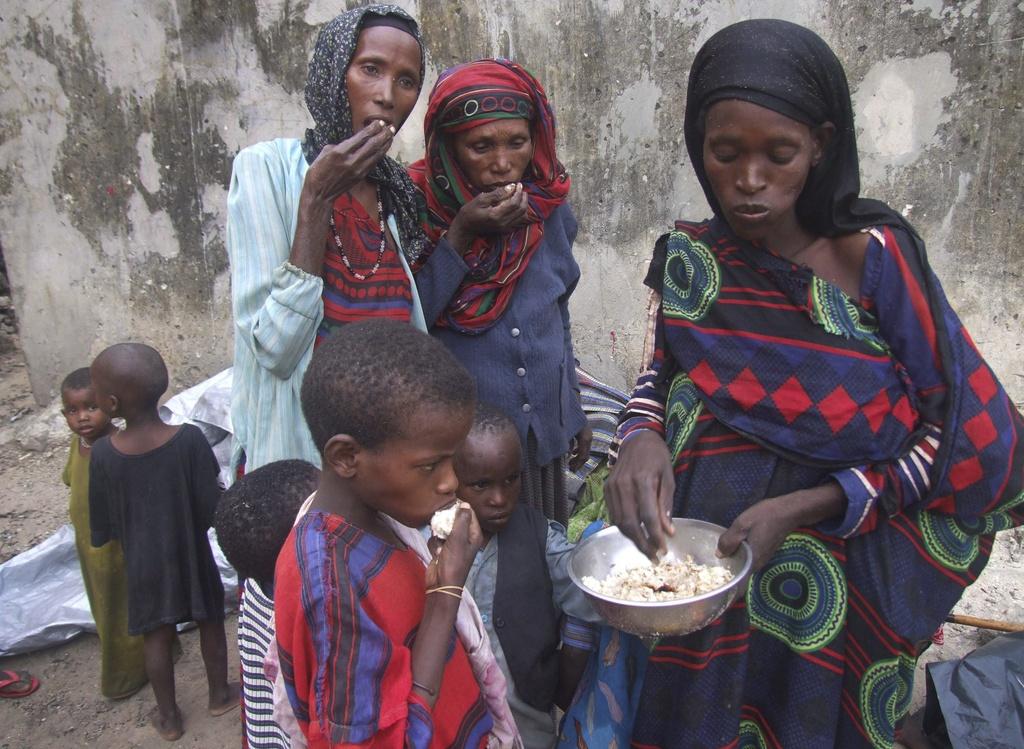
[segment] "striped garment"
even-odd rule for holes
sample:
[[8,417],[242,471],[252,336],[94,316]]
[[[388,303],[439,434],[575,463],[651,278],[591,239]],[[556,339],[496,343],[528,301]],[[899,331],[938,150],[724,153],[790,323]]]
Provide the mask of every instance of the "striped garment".
[[321,458],[303,421],[299,397],[302,376],[311,358],[316,330],[322,318],[322,279],[287,262],[297,223],[299,198],[308,166],[298,139],[277,139],[248,146],[235,156],[227,202],[227,246],[231,275],[232,308],[235,332],[231,408],[233,433],[232,466],[238,466],[243,452],[248,471],[280,459],[301,459],[318,466]]
[[435,704],[431,709],[412,688],[412,647],[425,605],[425,565],[414,550],[396,548],[352,525],[339,516],[312,511],[302,517],[291,532],[278,559],[275,576],[275,623],[280,665],[289,701],[310,749],[334,749],[340,747],[372,747],[401,749],[477,749],[486,745],[493,724],[460,638],[454,636]]
[[592,432],[592,439],[588,459],[580,469],[574,472],[566,468],[566,488],[568,496],[575,498],[587,477],[599,466],[605,462],[618,425],[619,417],[629,398],[625,393],[598,380],[583,369],[577,366],[576,375],[580,390],[580,403]]
[[855,300],[810,272],[740,240],[718,219],[700,224],[681,223],[660,245],[652,269],[662,293],[653,366],[641,378],[619,428],[621,441],[646,428],[663,435],[673,456],[676,479],[673,514],[727,525],[757,501],[837,480],[846,492],[846,515],[790,534],[770,560],[751,579],[747,594],[707,628],[687,636],[662,639],[650,653],[632,736],[633,747],[891,747],[897,724],[909,708],[916,655],[987,563],[994,533],[1024,521],[1023,421],[966,333],[909,235],[896,226],[871,229],[859,299]]
[[273,719],[273,684],[264,675],[264,660],[274,636],[274,601],[268,598],[255,580],[247,579],[243,583],[237,626],[237,634],[241,669],[245,740],[251,749],[289,749],[291,743],[286,733]]

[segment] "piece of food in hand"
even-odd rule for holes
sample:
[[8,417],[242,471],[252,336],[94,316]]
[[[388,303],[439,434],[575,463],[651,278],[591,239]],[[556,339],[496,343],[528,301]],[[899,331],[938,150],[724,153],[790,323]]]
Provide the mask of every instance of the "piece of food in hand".
[[606,596],[627,601],[663,601],[689,597],[712,591],[728,583],[734,577],[731,571],[723,567],[696,563],[688,556],[680,560],[670,555],[658,564],[651,564],[649,560],[616,568],[603,580],[598,580],[591,576],[583,576],[582,581],[585,586]]
[[458,499],[455,503],[443,509],[436,512],[432,517],[430,524],[432,535],[439,539],[444,540],[451,534],[457,513],[460,507],[469,507],[469,505]]

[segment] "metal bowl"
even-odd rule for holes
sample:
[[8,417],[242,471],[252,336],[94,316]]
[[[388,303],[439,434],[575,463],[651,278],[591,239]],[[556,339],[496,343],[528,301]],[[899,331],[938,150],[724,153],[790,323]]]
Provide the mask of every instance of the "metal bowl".
[[582,578],[588,575],[602,581],[616,565],[643,560],[644,556],[616,526],[603,529],[581,542],[574,551],[569,566],[569,573],[572,580],[584,593],[602,619],[615,628],[644,637],[653,637],[688,634],[704,627],[717,618],[745,591],[752,564],[752,551],[745,541],[731,557],[719,558],[715,553],[719,537],[726,529],[713,523],[692,519],[674,518],[675,535],[666,539],[669,551],[681,559],[689,555],[696,563],[729,568],[734,577],[724,586],[700,595],[666,601],[627,601],[600,594],[582,583]]

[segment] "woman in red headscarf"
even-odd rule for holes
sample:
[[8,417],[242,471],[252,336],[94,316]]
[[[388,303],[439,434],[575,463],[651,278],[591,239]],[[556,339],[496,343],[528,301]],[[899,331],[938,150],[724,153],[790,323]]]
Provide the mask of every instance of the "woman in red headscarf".
[[569,466],[575,471],[589,456],[590,431],[579,403],[567,302],[579,279],[579,269],[571,253],[578,226],[567,200],[571,180],[555,153],[555,117],[540,83],[522,67],[507,60],[485,59],[453,67],[442,74],[431,93],[425,123],[426,157],[410,167],[410,176],[425,198],[424,230],[434,249],[420,257],[416,279],[427,325],[475,376],[480,400],[503,410],[515,421],[524,449],[523,498],[550,518],[565,521],[571,508],[563,483],[564,456],[570,454]]

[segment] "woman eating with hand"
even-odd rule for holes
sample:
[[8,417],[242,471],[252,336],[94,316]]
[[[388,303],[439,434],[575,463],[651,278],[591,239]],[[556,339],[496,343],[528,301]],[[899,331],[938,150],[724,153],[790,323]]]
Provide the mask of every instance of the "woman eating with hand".
[[385,154],[416,103],[423,79],[424,53],[416,22],[397,5],[368,5],[343,12],[321,29],[310,65],[304,97],[315,124],[302,139],[278,139],[249,146],[235,157],[229,194],[227,243],[232,274],[232,299],[235,327],[235,350],[232,397],[233,467],[253,469],[280,459],[302,459],[319,466],[320,458],[303,420],[299,403],[299,388],[315,344],[349,321],[384,317],[425,327],[409,265],[422,251],[426,242],[419,224],[416,193],[404,169]]
[[565,523],[572,507],[564,485],[564,457],[569,454],[569,465],[574,471],[588,458],[591,435],[579,401],[567,302],[581,275],[571,252],[578,225],[567,200],[571,182],[555,151],[555,118],[541,84],[519,65],[506,60],[485,59],[453,67],[442,74],[431,93],[424,127],[426,157],[410,167],[410,173],[427,205],[423,228],[434,248],[414,267],[429,331],[444,342],[476,379],[480,399],[511,415],[519,433],[524,452],[523,499],[552,519]]

